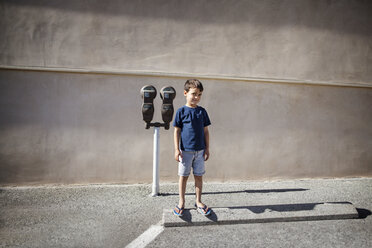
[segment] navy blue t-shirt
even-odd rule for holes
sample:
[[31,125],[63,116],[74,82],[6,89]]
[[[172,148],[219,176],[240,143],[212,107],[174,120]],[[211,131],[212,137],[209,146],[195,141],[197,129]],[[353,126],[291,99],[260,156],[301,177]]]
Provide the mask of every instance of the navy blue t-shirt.
[[197,151],[205,149],[205,144],[204,127],[209,126],[211,123],[208,115],[205,109],[199,106],[195,108],[184,106],[177,110],[173,124],[173,126],[181,128],[181,137],[180,146],[181,150],[186,151]]

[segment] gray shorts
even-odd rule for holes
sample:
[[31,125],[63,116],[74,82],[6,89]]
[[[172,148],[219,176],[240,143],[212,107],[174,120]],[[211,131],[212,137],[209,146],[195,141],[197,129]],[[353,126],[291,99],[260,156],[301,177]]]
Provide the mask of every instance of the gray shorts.
[[193,169],[193,174],[196,176],[201,176],[205,174],[204,155],[204,150],[199,150],[201,151],[182,151],[182,155],[183,157],[182,159],[180,158],[178,173],[179,176],[183,176],[185,177],[190,175],[191,169],[192,167]]

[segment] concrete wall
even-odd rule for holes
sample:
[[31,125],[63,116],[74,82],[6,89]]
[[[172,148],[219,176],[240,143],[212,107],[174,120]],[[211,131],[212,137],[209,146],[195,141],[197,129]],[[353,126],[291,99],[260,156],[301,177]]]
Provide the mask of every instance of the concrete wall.
[[[164,85],[172,85],[179,93],[175,102],[176,109],[184,104],[184,97],[180,95],[185,79],[179,78],[125,77],[121,76],[62,73],[9,71],[1,70],[0,75],[0,114],[0,183],[16,183],[152,182],[152,152],[153,130],[145,130],[140,112],[139,86],[152,83],[159,89]],[[213,80],[204,80],[205,90],[201,104],[207,109],[211,118],[211,157],[207,165],[207,180],[238,180],[272,178],[367,176],[372,174],[372,127],[372,90],[361,88],[333,87]],[[163,181],[176,181],[177,166],[173,158],[173,131],[161,130],[160,175]],[[156,98],[155,121],[160,121],[160,99]]]
[[[206,180],[233,180],[318,177],[372,176],[372,71],[372,31],[372,4],[368,1],[136,1],[34,1],[0,1],[0,81],[0,184],[152,182],[152,130],[145,130],[140,112],[139,89],[146,84],[153,84],[159,89],[166,84],[175,87],[178,93],[175,103],[176,108],[183,105],[182,87],[187,77],[171,75],[180,74],[202,78],[205,90],[201,105],[207,109],[211,118],[211,157],[208,163]],[[161,130],[160,173],[162,181],[176,181],[177,166],[173,158],[173,132]],[[58,71],[82,69],[107,72],[102,74],[92,73],[42,72],[53,68]],[[366,87],[340,87],[305,84],[300,82],[360,86]],[[160,121],[160,101],[157,97],[155,121]],[[294,80],[300,84],[288,84]]]

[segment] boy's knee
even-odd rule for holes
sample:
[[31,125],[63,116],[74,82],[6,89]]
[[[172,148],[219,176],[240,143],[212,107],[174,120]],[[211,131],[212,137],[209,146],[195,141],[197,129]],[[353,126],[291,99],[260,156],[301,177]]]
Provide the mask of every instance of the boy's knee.
[[202,180],[203,176],[201,175],[202,176],[196,175],[194,175],[195,180],[203,181]]
[[180,180],[185,181],[187,181],[189,176],[180,176],[180,178],[179,176]]

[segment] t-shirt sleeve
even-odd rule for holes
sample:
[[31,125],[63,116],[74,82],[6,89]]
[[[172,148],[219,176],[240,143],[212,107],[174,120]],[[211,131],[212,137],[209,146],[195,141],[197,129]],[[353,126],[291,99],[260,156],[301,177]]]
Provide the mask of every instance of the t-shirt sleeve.
[[208,115],[206,111],[204,109],[203,113],[204,117],[203,116],[204,122],[204,127],[211,125],[211,123]]
[[181,111],[178,110],[175,115],[175,120],[174,118],[173,126],[176,127],[182,128],[183,124],[182,123],[181,115]]

